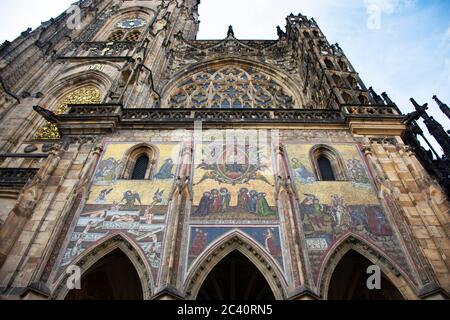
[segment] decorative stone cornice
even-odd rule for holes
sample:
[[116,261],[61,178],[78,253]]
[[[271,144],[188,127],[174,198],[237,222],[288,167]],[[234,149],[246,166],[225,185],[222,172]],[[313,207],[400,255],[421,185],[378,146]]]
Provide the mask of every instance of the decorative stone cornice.
[[124,109],[121,104],[94,104],[90,105],[69,105],[68,113],[60,115],[52,115],[62,135],[94,135],[111,133],[121,129],[147,129],[151,127],[187,127],[197,121],[201,121],[206,125],[237,125],[241,126],[248,125],[272,125],[335,126],[352,129],[353,133],[386,136],[386,135],[395,136],[401,135],[405,127],[402,123],[403,116],[391,112],[373,115],[364,113],[370,109],[363,107],[360,112],[349,113],[346,108],[339,110],[305,109],[173,109],[164,108],[144,109]]

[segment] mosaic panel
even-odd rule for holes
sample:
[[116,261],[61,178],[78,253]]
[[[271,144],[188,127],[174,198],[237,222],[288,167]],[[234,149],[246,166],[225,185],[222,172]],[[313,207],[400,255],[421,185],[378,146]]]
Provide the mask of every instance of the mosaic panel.
[[299,197],[299,207],[307,248],[314,273],[317,278],[322,265],[324,257],[333,248],[334,244],[350,233],[357,234],[392,258],[405,271],[410,271],[408,266],[401,250],[399,243],[379,202],[373,186],[369,178],[369,173],[356,145],[332,145],[342,158],[346,167],[348,181],[317,181],[309,154],[314,145],[306,144],[289,144],[287,148],[290,164],[295,180],[295,184]]
[[192,225],[190,231],[190,238],[188,256],[188,263],[187,270],[191,266],[196,259],[219,239],[237,230],[245,234],[261,246],[267,253],[273,257],[282,270],[284,265],[283,262],[282,247],[279,228],[278,226],[251,226],[239,227],[237,228],[233,226],[214,226]]
[[230,222],[237,223],[252,222],[271,223],[278,220],[278,216],[274,194],[274,181],[270,151],[267,146],[253,148],[248,145],[240,144],[230,147],[217,143],[200,145],[202,158],[195,171],[194,178],[194,198],[191,219],[197,221],[214,221],[218,223],[225,223]]
[[267,143],[251,144],[240,141],[227,145],[220,141],[207,143],[197,146],[197,155],[193,186],[194,195],[190,221],[189,248],[187,255],[187,270],[197,258],[213,243],[224,237],[231,232],[237,230],[241,231],[267,251],[279,265],[282,270],[284,267],[280,239],[279,219],[275,197],[275,184],[270,147]]
[[124,156],[129,149],[136,145],[136,143],[110,143],[105,146],[105,150],[97,166],[89,192],[89,196],[70,237],[69,242],[61,263],[62,267],[69,265],[75,258],[113,232],[119,231],[124,232],[137,242],[144,252],[152,269],[154,280],[159,269],[170,193],[173,187],[175,174],[177,169],[175,165],[178,157],[179,148],[178,144],[152,144],[157,149],[159,157],[156,162],[156,170],[152,180],[119,180],[123,168]]

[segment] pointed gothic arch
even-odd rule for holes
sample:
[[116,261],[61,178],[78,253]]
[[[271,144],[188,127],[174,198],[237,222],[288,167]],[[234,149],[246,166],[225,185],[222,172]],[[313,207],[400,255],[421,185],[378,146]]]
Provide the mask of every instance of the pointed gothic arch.
[[237,230],[218,240],[198,258],[186,278],[185,287],[186,297],[191,300],[196,299],[204,282],[212,270],[224,259],[233,252],[237,251],[246,257],[261,273],[270,287],[276,300],[283,300],[286,296],[286,292],[287,284],[282,272],[270,255],[251,239],[241,231]]
[[[100,104],[102,100],[103,94],[97,85],[91,83],[93,81],[81,81],[70,88],[70,91],[66,89],[59,93],[58,100],[55,100],[51,107],[51,111],[57,115],[61,115],[67,113],[69,110],[68,105],[73,104]],[[45,124],[33,132],[33,138],[40,140],[57,140],[61,137],[57,125],[49,122],[44,122]],[[42,121],[39,121],[38,125],[40,125]]]
[[[142,291],[142,296],[144,300],[149,300],[153,291],[153,280],[150,266],[144,254],[138,245],[133,242],[128,236],[121,232],[119,232],[109,236],[96,245],[85,251],[70,264],[79,267],[81,270],[81,276],[85,275],[94,265],[109,254],[119,249],[129,260],[132,264],[139,278]],[[52,291],[52,298],[58,300],[63,300],[67,295],[69,291],[66,285],[67,280],[69,275],[64,272],[61,275],[58,279],[54,288]]]
[[228,301],[233,300],[243,301],[247,300],[266,301],[271,301],[275,300],[272,290],[262,274],[249,259],[238,250],[234,250],[221,260],[211,271],[203,283],[197,296],[197,300],[224,300]]
[[[231,57],[215,59],[205,62],[193,64],[186,69],[175,74],[164,87],[161,92],[162,101],[161,106],[165,108],[170,108],[175,104],[185,105],[192,108],[210,107],[219,106],[214,108],[251,108],[303,108],[305,99],[298,85],[283,71],[272,66],[264,65],[248,59]],[[242,87],[246,90],[239,89],[232,92],[227,91],[228,87],[217,89],[221,84],[216,82],[215,77],[220,76],[219,82],[224,76],[221,71],[232,68],[231,73],[235,83],[249,80],[248,84],[242,83]],[[259,83],[259,77],[265,85],[258,89],[259,94],[249,94],[247,89],[256,87],[251,82]],[[204,75],[211,75],[209,82]],[[208,83],[208,91],[203,87]],[[200,82],[196,83],[194,79],[198,78]],[[245,100],[249,98],[259,101]]]
[[[404,300],[404,298],[397,288],[392,283],[382,272],[375,274],[377,269],[373,269],[373,263],[356,251],[351,249],[343,256],[337,265],[330,280],[329,288],[327,294],[327,300]],[[367,283],[380,287],[369,288]],[[378,276],[377,280],[368,277],[373,277],[373,275]]]
[[[94,68],[90,68],[94,65],[88,61],[69,68],[65,69],[61,75],[51,83],[49,89],[44,93],[48,98],[43,100],[46,105],[56,100],[65,94],[78,88],[87,85],[96,86],[102,93],[102,97],[104,97],[114,81],[107,73],[98,70]],[[118,71],[120,70],[119,64],[108,62],[102,62],[102,65]]]
[[336,243],[330,250],[323,260],[322,266],[319,273],[317,286],[321,297],[324,299],[328,299],[330,284],[333,275],[336,268],[346,254],[352,251],[357,253],[375,265],[379,266],[383,274],[401,294],[404,300],[414,300],[418,299],[415,289],[410,280],[392,260],[387,257],[374,247],[358,236],[354,234],[350,234]]
[[[328,145],[322,144],[318,144],[313,147],[310,151],[310,160],[312,163],[315,170],[317,181],[347,181],[347,170],[341,155],[336,149]],[[321,162],[322,159],[326,161],[326,166],[329,166],[331,171],[330,175],[333,176],[333,180],[327,177],[327,172],[323,172],[328,169],[324,168]]]
[[[103,72],[93,69],[85,70],[93,65],[90,63],[83,63],[74,67],[66,69],[61,76],[51,82],[48,90],[44,92],[43,91],[44,97],[40,100],[39,105],[47,109],[53,110],[57,104],[63,97],[72,92],[84,87],[91,86],[99,90],[100,94],[100,99],[102,102],[106,94],[107,90],[112,86],[113,80],[110,76]],[[117,65],[107,62],[102,62],[105,67],[118,69]],[[37,113],[35,116],[38,117]]]
[[[116,12],[113,17],[109,18],[106,22],[94,36],[93,41],[101,42],[105,41],[116,31],[121,30],[117,26],[118,23],[124,20],[137,18],[145,20],[146,24],[142,29],[143,32],[146,26],[147,27],[152,24],[154,20],[157,16],[157,12],[150,8],[141,6],[134,6],[121,9]],[[122,30],[124,33],[124,35],[128,33],[127,30]]]
[[148,158],[148,162],[144,177],[145,180],[151,180],[155,172],[159,159],[159,150],[153,145],[146,143],[140,143],[128,149],[124,155],[121,162],[124,166],[119,178],[123,179],[128,179],[137,180],[132,178],[135,167],[138,160],[142,155],[146,155]]

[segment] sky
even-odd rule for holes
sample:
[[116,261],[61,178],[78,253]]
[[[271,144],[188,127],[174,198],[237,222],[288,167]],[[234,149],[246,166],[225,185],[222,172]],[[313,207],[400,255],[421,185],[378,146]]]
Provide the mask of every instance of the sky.
[[[338,42],[367,87],[371,86],[379,93],[386,91],[404,113],[414,110],[408,98],[414,97],[420,104],[429,103],[429,113],[437,118],[444,126],[446,130],[450,129],[450,122],[440,111],[432,98],[435,94],[443,101],[450,105],[450,1],[446,0],[225,0],[202,0],[199,8],[201,21],[198,39],[221,39],[226,37],[228,26],[233,25],[236,37],[240,39],[277,39],[276,26],[286,27],[286,15],[301,13],[315,19],[331,44]],[[29,27],[36,28],[42,22],[57,16],[70,6],[75,0],[0,0],[0,42],[12,40]]]

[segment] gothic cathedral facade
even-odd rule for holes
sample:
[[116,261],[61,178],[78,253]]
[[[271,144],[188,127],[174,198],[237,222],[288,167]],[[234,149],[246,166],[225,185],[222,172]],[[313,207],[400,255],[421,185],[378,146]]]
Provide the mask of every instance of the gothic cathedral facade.
[[[79,1],[79,25],[73,28],[73,16],[66,12],[0,47],[0,299],[316,299],[446,299],[450,288],[450,223],[448,182],[426,166],[411,129],[418,117],[426,115],[426,107],[417,105],[418,112],[405,117],[385,93],[381,95],[366,87],[338,44],[329,43],[313,18],[290,14],[275,40],[238,40],[231,26],[222,40],[197,40],[199,0],[87,0]],[[382,289],[367,289],[367,269],[379,267]],[[73,271],[81,276],[81,288],[73,289],[68,284]],[[438,101],[444,112],[449,107]]]

